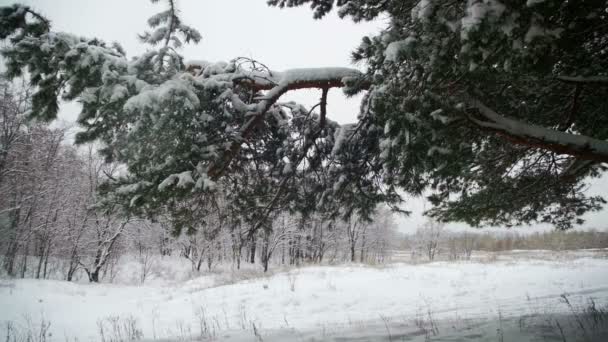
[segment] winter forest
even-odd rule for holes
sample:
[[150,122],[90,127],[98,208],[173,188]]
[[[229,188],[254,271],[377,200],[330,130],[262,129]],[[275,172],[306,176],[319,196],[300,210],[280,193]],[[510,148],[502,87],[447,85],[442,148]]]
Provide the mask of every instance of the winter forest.
[[[542,0],[232,0],[228,1],[148,0],[84,4],[66,1],[32,0],[22,4],[0,1],[0,334],[7,342],[86,341],[508,341],[606,341],[608,335],[608,229],[604,196],[608,157],[608,3],[603,0],[560,1]],[[253,41],[241,54],[214,61],[216,51],[191,50],[207,40],[230,52]],[[111,32],[112,11],[127,45],[103,39]],[[275,37],[303,37],[297,50]],[[207,10],[219,21],[206,24],[196,17]],[[321,68],[339,55],[350,59]],[[324,38],[317,27],[336,28]],[[352,36],[355,44],[342,49]],[[125,27],[118,18],[130,18]]]

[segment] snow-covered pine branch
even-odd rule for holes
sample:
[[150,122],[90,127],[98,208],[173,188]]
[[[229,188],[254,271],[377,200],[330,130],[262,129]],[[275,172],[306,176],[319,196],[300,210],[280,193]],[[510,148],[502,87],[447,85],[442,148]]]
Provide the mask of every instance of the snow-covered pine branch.
[[[601,208],[604,199],[584,194],[586,177],[601,175],[608,135],[607,103],[605,81],[608,72],[606,45],[607,32],[605,6],[602,2],[579,3],[546,1],[513,1],[389,0],[385,1],[271,0],[270,5],[282,7],[311,6],[317,19],[334,9],[341,15],[358,21],[387,17],[391,22],[378,34],[363,38],[361,44],[353,53],[354,60],[367,65],[366,79],[371,81],[369,95],[364,100],[357,130],[366,132],[367,146],[378,144],[384,180],[388,186],[395,185],[412,194],[430,191],[434,208],[428,212],[443,220],[464,221],[472,225],[547,222],[564,229],[582,221],[581,214]],[[480,112],[484,125],[502,126],[490,129],[468,119],[457,105],[466,102],[461,93],[483,101],[485,108],[504,116],[500,125]]]
[[[108,200],[121,202],[137,214],[154,213],[175,199],[189,204],[197,196],[208,196],[219,189],[243,190],[252,198],[273,198],[277,187],[289,186],[286,207],[308,210],[333,210],[348,218],[355,206],[362,212],[382,201],[399,202],[398,189],[417,195],[431,190],[436,218],[468,222],[473,225],[548,222],[567,229],[587,211],[598,209],[603,199],[584,195],[585,179],[603,171],[600,163],[580,163],[580,158],[605,162],[605,141],[608,137],[605,90],[606,64],[606,6],[595,1],[578,6],[570,2],[531,2],[423,0],[349,1],[317,0],[269,1],[280,8],[311,4],[318,19],[336,7],[340,15],[357,21],[386,16],[390,22],[379,34],[365,38],[353,54],[353,61],[366,63],[365,73],[343,68],[297,69],[276,73],[262,63],[242,58],[220,63],[185,62],[177,50],[183,39],[197,41],[201,36],[181,22],[174,1],[168,1],[169,8],[149,19],[150,32],[143,38],[157,47],[129,61],[119,46],[49,30],[48,21],[20,6],[2,7],[2,38],[11,39],[4,51],[10,76],[29,69],[35,89],[32,115],[49,120],[56,116],[58,93],[66,100],[79,100],[84,106],[78,122],[85,128],[78,136],[78,142],[102,141],[104,157],[127,165],[124,176],[106,183],[104,191]],[[278,105],[277,101],[286,91],[317,87],[323,95],[331,87],[341,87],[349,94],[367,88],[358,122],[349,129],[328,125],[318,137],[312,137],[327,114],[321,105],[321,113]],[[463,102],[459,94],[469,94],[485,102],[472,121],[455,104]],[[241,198],[240,208],[274,208],[273,203]],[[297,152],[305,145],[307,153],[299,166]],[[249,222],[261,221],[261,217],[248,217]],[[500,200],[491,196],[496,192],[504,194]],[[520,196],[523,190],[538,196]]]
[[521,144],[527,146],[540,148],[558,153],[571,155],[581,159],[589,160],[599,162],[608,162],[608,141],[575,134],[568,133],[553,129],[548,129],[544,127],[515,120],[497,113],[477,99],[468,99],[467,104],[473,108],[477,109],[479,114],[481,114],[485,120],[479,120],[471,116],[468,118],[474,123],[484,129],[495,131],[500,134],[505,136],[516,144]]
[[255,106],[249,107],[245,115],[249,120],[240,127],[238,136],[220,162],[209,168],[209,176],[213,179],[217,179],[229,165],[231,160],[239,151],[242,140],[248,139],[252,131],[263,119],[266,113],[279,99],[282,95],[291,90],[317,88],[326,92],[329,88],[344,87],[347,79],[361,77],[362,73],[355,69],[345,68],[312,68],[310,69],[295,69],[282,72],[276,72],[258,73],[244,72],[233,76],[232,81],[238,84],[243,83],[254,90],[269,90],[257,100],[261,100]]

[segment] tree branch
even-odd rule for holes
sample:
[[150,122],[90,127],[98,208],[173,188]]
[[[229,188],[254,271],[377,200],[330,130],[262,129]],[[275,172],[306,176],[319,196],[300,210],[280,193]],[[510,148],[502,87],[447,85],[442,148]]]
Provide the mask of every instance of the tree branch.
[[483,116],[487,121],[478,120],[471,116],[468,116],[470,121],[483,128],[489,130],[496,132],[510,141],[517,144],[549,150],[561,154],[565,154],[574,156],[580,159],[602,162],[608,162],[608,141],[597,139],[582,135],[577,135],[546,128],[541,126],[527,123],[500,115],[478,100],[469,98],[466,102],[472,107],[476,108],[481,116]]
[[561,81],[566,83],[587,84],[594,84],[599,85],[608,86],[608,76],[590,76],[586,77],[578,76],[557,76],[556,78]]
[[326,106],[327,108],[327,99],[329,88],[323,88],[322,90],[322,94],[320,102],[321,109],[320,112],[320,120],[319,125],[320,129],[323,129],[326,123],[326,119],[327,111]]
[[243,142],[250,137],[255,128],[263,119],[268,110],[275,104],[282,95],[291,90],[317,88],[323,89],[325,99],[330,88],[344,86],[343,79],[347,77],[360,77],[361,73],[357,69],[343,68],[312,68],[310,69],[294,69],[283,72],[268,72],[263,79],[256,73],[247,73],[239,75],[233,78],[233,81],[248,86],[257,91],[264,90],[269,90],[261,99],[261,100],[256,106],[255,110],[248,112],[245,116],[250,118],[240,129],[235,141],[233,141],[229,149],[224,153],[219,162],[211,165],[207,173],[208,177],[216,181],[225,171],[229,166],[232,160],[238,153]]

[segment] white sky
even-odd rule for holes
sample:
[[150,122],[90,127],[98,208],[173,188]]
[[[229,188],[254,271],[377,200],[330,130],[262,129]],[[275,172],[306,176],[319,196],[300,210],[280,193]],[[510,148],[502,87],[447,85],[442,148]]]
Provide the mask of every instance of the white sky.
[[[350,66],[350,53],[358,44],[363,36],[373,34],[383,27],[383,20],[370,23],[355,24],[348,20],[340,20],[334,12],[322,20],[312,20],[312,12],[306,7],[282,10],[268,7],[265,0],[177,0],[183,21],[199,30],[203,37],[200,44],[186,46],[183,51],[185,58],[212,61],[226,61],[239,56],[250,57],[262,62],[274,70],[307,67]],[[106,41],[117,41],[123,46],[130,57],[145,52],[146,46],[139,42],[136,35],[147,29],[146,20],[152,15],[165,8],[164,2],[154,5],[147,0],[23,0],[19,2],[32,6],[52,21],[53,30],[69,32],[87,37],[96,37]],[[328,105],[328,116],[333,120],[343,123],[355,121],[360,97],[346,99],[338,89],[329,92]],[[401,232],[412,232],[423,222],[422,211],[430,205],[420,198],[408,201],[407,209],[413,211],[412,217],[398,219]],[[281,100],[293,100],[310,106],[318,102],[320,91],[305,90],[287,94]],[[587,223],[578,229],[594,228],[604,230],[608,229],[608,211],[604,210],[598,213],[587,215]],[[79,108],[74,103],[62,106],[60,118],[68,122],[74,122]],[[591,194],[604,194],[608,193],[608,178],[606,176],[592,184]],[[546,226],[516,228],[520,232],[552,229]],[[465,225],[452,224],[453,229],[467,229]],[[9,5],[15,1],[0,0],[0,5]]]

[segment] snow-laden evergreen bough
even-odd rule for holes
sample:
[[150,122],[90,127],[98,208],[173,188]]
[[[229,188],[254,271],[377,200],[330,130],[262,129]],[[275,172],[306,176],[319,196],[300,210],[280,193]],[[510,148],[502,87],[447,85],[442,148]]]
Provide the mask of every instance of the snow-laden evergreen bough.
[[353,52],[353,60],[367,63],[366,79],[371,83],[361,114],[363,125],[378,131],[385,182],[396,185],[411,193],[432,192],[430,198],[434,206],[428,213],[442,220],[467,222],[474,225],[549,222],[563,229],[582,222],[580,216],[590,210],[596,210],[604,202],[601,198],[584,196],[585,180],[599,175],[608,159],[608,8],[605,0],[560,1],[538,0],[474,0],[460,1],[438,0],[268,0],[269,4],[282,7],[310,5],[316,18],[321,18],[335,7],[341,17],[349,17],[356,21],[388,17],[391,22],[377,36],[363,38],[361,45]]
[[[329,89],[360,82],[361,72],[348,68],[295,69],[282,72],[272,71],[262,64],[246,58],[237,58],[229,62],[184,61],[178,50],[184,42],[198,42],[202,37],[196,30],[182,23],[173,2],[169,0],[169,9],[148,19],[151,30],[140,35],[141,41],[152,46],[145,54],[128,59],[120,45],[53,31],[50,22],[29,7],[18,5],[0,8],[1,38],[11,42],[2,52],[7,61],[7,74],[13,78],[25,72],[35,87],[31,115],[35,119],[51,120],[57,117],[59,99],[80,102],[83,108],[77,120],[83,130],[76,135],[76,143],[102,142],[101,152],[107,160],[126,165],[127,172],[122,178],[111,177],[100,189],[107,204],[121,203],[129,213],[154,215],[167,210],[173,217],[176,228],[197,226],[217,205],[218,197],[237,213],[232,220],[245,220],[252,224],[251,235],[260,227],[269,227],[274,213],[283,210],[296,211],[306,215],[320,211],[347,218],[355,211],[365,217],[371,213],[379,202],[395,202],[399,197],[387,193],[369,168],[360,169],[353,166],[362,156],[346,154],[336,148],[335,139],[343,128],[328,118],[326,103]],[[318,88],[321,98],[317,113],[294,103],[279,103],[279,98],[286,92],[303,88]],[[346,172],[356,172],[356,177],[349,176]]]
[[[364,37],[352,58],[367,63],[366,73],[347,68],[309,69],[276,72],[257,62],[240,58],[226,63],[185,62],[177,50],[183,41],[198,41],[201,35],[180,21],[172,1],[168,10],[149,19],[153,31],[140,37],[157,48],[130,60],[118,45],[51,31],[49,22],[30,8],[18,5],[0,9],[1,37],[12,41],[3,51],[11,77],[27,69],[36,88],[32,116],[48,120],[57,116],[57,98],[81,101],[84,107],[78,121],[86,129],[78,135],[77,142],[103,141],[105,157],[128,165],[128,175],[107,183],[108,200],[120,200],[132,211],[152,212],[165,207],[187,224],[198,203],[206,203],[218,189],[256,225],[262,225],[278,209],[339,212],[347,217],[354,210],[364,213],[380,202],[398,203],[397,188],[414,195],[428,194],[434,206],[428,214],[445,221],[464,221],[474,225],[548,222],[565,229],[578,222],[585,212],[599,209],[604,199],[583,194],[587,177],[600,175],[608,158],[608,45],[607,6],[604,0],[570,2],[474,0],[462,1],[430,0],[269,0],[269,5],[288,7],[310,4],[319,19],[337,6],[339,15],[361,21],[387,16],[391,23],[375,37]],[[367,90],[357,124],[340,126],[329,119],[325,104],[328,89],[342,86],[348,95]],[[292,103],[282,104],[277,101],[288,90],[319,87],[321,95],[318,114]]]

